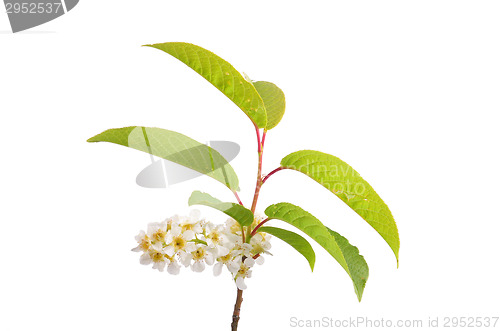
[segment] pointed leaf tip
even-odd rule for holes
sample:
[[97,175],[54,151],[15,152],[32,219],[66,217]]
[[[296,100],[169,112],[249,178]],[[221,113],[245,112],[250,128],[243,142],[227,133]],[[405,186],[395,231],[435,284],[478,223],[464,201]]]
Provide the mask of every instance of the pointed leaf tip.
[[182,134],[176,132],[158,128],[136,126],[107,130],[89,139],[88,142],[109,142],[142,151],[181,165],[213,178],[222,183],[232,190],[237,190],[239,186],[236,174],[228,162],[220,153],[208,146],[200,143]]
[[350,244],[345,238],[325,227],[322,222],[306,211],[299,207],[289,203],[279,203],[271,206],[265,209],[265,214],[271,219],[278,219],[288,223],[294,226],[308,235],[326,250],[344,269],[350,277],[353,283],[358,300],[361,300],[365,285],[368,278],[368,267],[363,257],[359,255],[358,249]]
[[166,42],[168,43],[151,44],[145,45],[165,52],[182,62],[200,75],[208,81],[239,107],[251,120],[256,125],[260,128],[265,128],[267,123],[267,114],[264,102],[252,83],[246,80],[241,73],[234,68],[231,64],[212,52],[194,44],[179,42]]
[[313,179],[320,184],[333,193],[351,208],[378,232],[391,248],[399,266],[399,251],[400,243],[398,231],[393,215],[386,204],[370,185],[351,167],[346,163],[335,156],[320,152],[311,150],[304,150],[292,153],[283,158],[281,162],[281,166],[286,169],[290,169],[298,171]]

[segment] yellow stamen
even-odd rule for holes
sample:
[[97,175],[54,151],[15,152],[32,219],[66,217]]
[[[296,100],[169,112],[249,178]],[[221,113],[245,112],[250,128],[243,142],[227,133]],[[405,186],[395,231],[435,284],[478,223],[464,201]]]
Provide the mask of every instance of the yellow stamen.
[[174,237],[173,241],[172,243],[176,251],[180,250],[184,248],[186,244],[186,240],[181,236],[177,236],[179,237]]
[[204,258],[206,254],[206,250],[200,247],[196,251],[192,252],[193,258],[195,260],[200,260]]
[[153,235],[153,240],[157,241],[158,242],[164,241],[164,240],[166,236],[166,232],[160,229],[155,233]]
[[164,261],[164,254],[163,254],[159,252],[155,252],[151,254],[151,259],[152,257],[153,262],[159,262]]

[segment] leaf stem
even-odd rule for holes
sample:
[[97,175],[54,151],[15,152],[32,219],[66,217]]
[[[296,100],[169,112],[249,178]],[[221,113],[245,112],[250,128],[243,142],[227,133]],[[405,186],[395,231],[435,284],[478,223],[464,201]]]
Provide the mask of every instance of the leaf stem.
[[236,191],[232,191],[236,198],[239,204],[243,206],[243,204],[240,198],[239,197],[238,193]]
[[255,125],[256,133],[257,137],[258,149],[258,153],[261,154],[262,150],[262,143],[260,135],[260,133],[259,129],[257,125]]
[[243,291],[239,289],[237,291],[237,295],[236,302],[234,308],[232,319],[231,327],[231,331],[237,331],[238,324],[240,317],[240,310],[243,299],[242,296]]
[[260,227],[264,224],[270,220],[270,218],[266,218],[266,219],[258,224],[253,230],[250,235],[250,237],[253,237],[257,232]]
[[266,176],[265,177],[262,181],[262,184],[265,183],[268,178],[275,173],[286,168],[282,167],[279,167],[277,168],[272,171]]

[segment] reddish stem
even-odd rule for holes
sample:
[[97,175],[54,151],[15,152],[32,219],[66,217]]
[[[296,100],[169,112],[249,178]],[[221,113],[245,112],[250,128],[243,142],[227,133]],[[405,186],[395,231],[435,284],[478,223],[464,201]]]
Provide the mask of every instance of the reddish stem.
[[264,224],[270,220],[268,217],[267,219],[266,219],[258,224],[253,230],[251,233],[251,237],[252,237],[256,234],[258,229]]
[[277,168],[272,171],[266,176],[265,177],[262,181],[262,184],[265,183],[268,178],[275,173],[281,170],[286,169],[282,167],[279,167]]
[[251,209],[252,212],[255,212],[256,206],[258,199],[259,194],[262,183],[262,154],[263,156],[262,142],[260,137],[260,133],[259,128],[255,126],[256,130],[258,146],[258,155],[259,153],[258,168],[257,179],[255,191]]
[[243,206],[243,204],[239,197],[238,193],[235,191],[233,191],[234,194],[239,204]]
[[260,133],[258,126],[255,125],[256,133],[257,136],[258,150],[259,155],[262,151],[262,144],[261,140]]

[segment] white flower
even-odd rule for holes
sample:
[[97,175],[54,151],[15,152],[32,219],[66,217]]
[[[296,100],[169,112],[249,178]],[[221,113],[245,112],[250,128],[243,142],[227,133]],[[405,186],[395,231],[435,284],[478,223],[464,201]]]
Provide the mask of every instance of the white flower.
[[212,254],[205,245],[197,245],[197,249],[189,254],[187,253],[181,255],[181,261],[186,267],[190,265],[192,259],[193,263],[190,268],[195,272],[200,272],[204,271],[205,267],[205,263],[211,265],[215,262]]
[[151,241],[149,237],[147,236],[145,232],[141,230],[139,234],[135,237],[135,240],[139,243],[137,244],[139,245],[131,250],[135,252],[139,252],[141,251],[146,252],[150,249],[151,245]]
[[183,251],[190,253],[196,249],[196,245],[194,242],[190,242],[190,240],[193,240],[195,236],[193,230],[187,230],[183,232],[181,227],[177,224],[173,223],[169,232],[167,233],[165,241],[166,246],[165,249],[165,253],[171,256],[178,252]]
[[234,245],[228,240],[227,236],[223,232],[224,228],[220,225],[216,226],[211,223],[207,223],[205,227],[205,236],[208,246],[213,249],[214,255],[219,256],[223,256],[228,254],[230,250]]
[[189,230],[193,231],[194,234],[201,234],[203,231],[202,224],[201,226],[202,221],[200,218],[200,211],[195,209],[190,212],[190,213],[189,217],[185,219],[180,222],[180,225],[183,231],[187,231]]
[[163,252],[164,251],[158,250],[154,248],[147,253],[146,253],[141,256],[141,264],[143,261],[143,256],[147,254],[150,258],[144,257],[144,263],[142,264],[149,264],[153,261],[153,269],[157,269],[161,272],[163,272],[165,267],[167,263],[167,261]]
[[241,236],[241,226],[237,221],[232,218],[228,218],[225,225],[226,226],[227,232]]
[[160,223],[157,222],[148,224],[148,228],[147,233],[152,242],[164,242],[167,234],[167,228],[168,222],[164,221]]
[[[215,276],[221,275],[224,265],[228,269],[239,289],[246,289],[245,279],[251,277],[252,273],[251,269],[256,264],[260,265],[265,262],[262,254],[270,254],[270,235],[263,233],[258,233],[251,238],[250,243],[244,243],[242,239],[242,226],[232,218],[228,219],[224,225],[215,225],[202,219],[198,210],[193,210],[188,217],[180,217],[176,215],[160,223],[149,223],[147,232],[141,231],[135,238],[138,244],[132,251],[141,252],[140,263],[146,265],[153,264],[153,268],[163,272],[166,268],[168,273],[176,275],[180,273],[180,264],[190,268],[195,272],[203,272],[207,265],[214,265],[213,272]],[[255,216],[253,227],[262,222],[263,217]]]
[[230,253],[229,254],[222,256],[221,256],[217,258],[217,262],[214,266],[213,272],[215,276],[219,276],[221,274],[223,266],[225,265],[232,274],[234,274],[239,270],[240,266],[240,262],[238,260],[242,259],[240,258],[242,257],[237,258],[236,259],[234,255]]
[[144,265],[148,265],[153,263],[153,269],[157,269],[161,272],[163,272],[167,264],[168,266],[167,271],[171,274],[175,275],[179,273],[180,268],[177,262],[173,256],[170,256],[164,253],[161,249],[157,249],[157,246],[155,245],[148,251],[143,253],[140,258],[140,263]]
[[259,255],[264,253],[266,254],[270,254],[269,251],[271,249],[271,245],[270,240],[271,236],[266,234],[262,232],[258,232],[251,238],[250,243],[252,247],[251,252],[252,256],[254,256]]
[[245,290],[247,287],[244,280],[246,278],[250,278],[252,273],[253,272],[249,269],[254,265],[255,261],[251,258],[247,258],[244,262],[240,264],[240,266],[239,270],[235,273],[233,273],[237,287],[241,290]]
[[241,243],[241,240],[238,240],[240,241],[236,243],[233,249],[234,253],[238,255],[245,256],[249,258],[251,258],[253,257],[252,253],[252,249],[253,249],[252,245],[247,243]]

